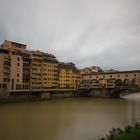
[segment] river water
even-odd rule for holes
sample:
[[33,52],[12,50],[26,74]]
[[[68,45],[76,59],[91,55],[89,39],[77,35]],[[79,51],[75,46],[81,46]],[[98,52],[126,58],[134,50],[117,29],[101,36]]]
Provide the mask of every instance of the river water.
[[22,103],[6,104],[0,105],[0,140],[94,140],[94,137],[105,136],[112,127],[122,127],[126,124],[135,122],[136,120],[140,120],[140,100],[136,100],[130,97],[126,100],[122,99],[105,99],[83,98],[78,98],[53,100],[49,101],[35,102]]

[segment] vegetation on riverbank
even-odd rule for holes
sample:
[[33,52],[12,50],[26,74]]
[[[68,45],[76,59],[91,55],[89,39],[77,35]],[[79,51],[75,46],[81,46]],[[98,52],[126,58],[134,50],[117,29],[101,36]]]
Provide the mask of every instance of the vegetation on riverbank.
[[116,128],[112,128],[111,132],[110,130],[109,133],[106,137],[107,138],[102,138],[99,140],[140,140],[140,123],[135,123],[135,124],[134,126],[126,125],[124,129],[125,130],[123,130],[119,128],[115,129]]

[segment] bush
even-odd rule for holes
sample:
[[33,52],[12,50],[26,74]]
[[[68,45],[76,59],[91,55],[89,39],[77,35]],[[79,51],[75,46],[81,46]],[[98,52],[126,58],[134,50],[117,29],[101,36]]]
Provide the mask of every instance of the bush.
[[135,124],[135,128],[139,128],[140,127],[140,123],[136,122]]
[[129,125],[125,126],[125,132],[128,132],[129,133],[131,128],[133,128]]

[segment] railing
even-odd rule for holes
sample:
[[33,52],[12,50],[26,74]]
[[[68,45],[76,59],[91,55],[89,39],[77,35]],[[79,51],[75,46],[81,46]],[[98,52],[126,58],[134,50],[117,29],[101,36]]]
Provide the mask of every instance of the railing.
[[83,86],[78,88],[81,89],[87,89],[85,88],[92,89],[102,88],[109,89],[127,89],[125,88],[129,89],[136,88],[140,87],[137,85],[134,85],[130,84],[132,85],[127,85],[117,86],[113,83],[109,83],[102,85],[98,83],[91,83],[87,84],[83,84]]
[[117,89],[129,89],[138,88],[138,85],[121,85],[123,86],[114,87]]

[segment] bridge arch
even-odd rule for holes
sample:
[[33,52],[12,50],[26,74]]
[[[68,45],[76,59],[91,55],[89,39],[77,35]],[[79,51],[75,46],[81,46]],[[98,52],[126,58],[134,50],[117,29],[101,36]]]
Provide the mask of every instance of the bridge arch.
[[98,83],[100,82],[96,79],[92,79],[91,82],[94,83]]
[[132,85],[136,85],[136,79],[134,79],[136,78],[132,79]]
[[120,98],[120,94],[121,95],[123,91],[130,90],[127,88],[123,88],[121,89],[115,89],[110,92],[109,97],[112,98]]
[[130,80],[128,79],[124,79],[123,84],[125,86],[127,86],[131,84]]
[[123,83],[121,79],[117,79],[115,82],[116,87],[119,87],[123,85]]

